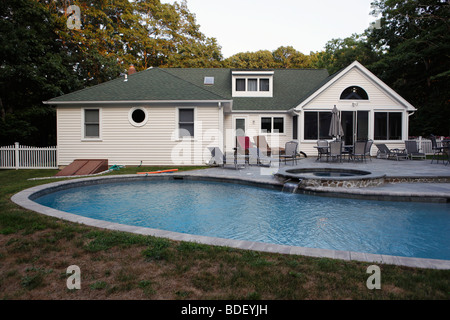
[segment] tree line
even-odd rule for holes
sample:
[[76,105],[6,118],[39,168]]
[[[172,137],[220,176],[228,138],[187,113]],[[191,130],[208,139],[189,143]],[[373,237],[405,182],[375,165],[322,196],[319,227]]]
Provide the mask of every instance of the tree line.
[[[449,79],[450,75],[450,34],[449,30],[450,12],[448,2],[443,0],[377,0],[373,2],[373,14],[380,18],[376,27],[369,28],[362,34],[356,34],[344,39],[332,39],[325,44],[323,51],[303,54],[291,46],[283,46],[273,51],[240,52],[224,60],[217,40],[202,33],[193,13],[189,11],[186,2],[163,4],[158,0],[9,0],[0,2],[0,146],[18,141],[24,144],[39,145],[54,145],[56,141],[55,109],[41,102],[54,97],[116,78],[133,64],[138,71],[153,67],[215,68],[325,68],[332,74],[347,66],[355,60],[359,61],[411,103],[419,109],[410,121],[410,134],[415,135],[450,135]],[[78,16],[69,9],[71,5],[76,5],[82,13]],[[70,25],[69,20],[79,19],[77,29]]]

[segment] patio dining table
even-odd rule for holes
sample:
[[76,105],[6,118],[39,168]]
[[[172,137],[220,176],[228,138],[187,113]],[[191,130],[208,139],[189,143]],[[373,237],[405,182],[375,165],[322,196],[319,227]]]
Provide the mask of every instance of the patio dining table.
[[[344,156],[348,156],[348,161],[350,161],[350,156],[352,155],[353,151],[353,145],[342,145],[342,155]],[[328,151],[330,150],[330,146],[325,147],[321,146],[315,146],[313,147],[317,149],[318,152],[320,148],[321,149],[327,149]],[[317,155],[317,159],[315,160],[319,160],[320,159],[320,155]]]
[[[350,158],[353,152],[354,145],[342,145],[342,155],[344,156],[348,156],[348,161],[350,161]],[[317,146],[312,146],[318,150],[318,156],[316,160],[316,161],[320,159],[319,149],[326,149],[329,153],[330,147],[331,146],[319,146],[315,145]],[[328,162],[328,157],[327,160]]]

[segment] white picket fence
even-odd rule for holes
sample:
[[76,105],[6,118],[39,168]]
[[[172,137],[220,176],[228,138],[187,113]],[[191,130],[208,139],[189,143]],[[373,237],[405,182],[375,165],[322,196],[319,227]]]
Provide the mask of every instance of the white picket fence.
[[0,147],[0,169],[58,169],[57,160],[57,146],[47,147],[40,147],[22,146],[17,142],[13,145]]

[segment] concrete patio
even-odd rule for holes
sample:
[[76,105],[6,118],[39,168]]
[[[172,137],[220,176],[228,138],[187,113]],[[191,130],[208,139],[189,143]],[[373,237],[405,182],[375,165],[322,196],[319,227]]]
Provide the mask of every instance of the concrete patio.
[[290,162],[280,164],[279,168],[275,166],[267,167],[248,165],[237,170],[231,165],[223,167],[212,167],[208,169],[187,172],[184,174],[207,176],[216,178],[233,179],[283,185],[286,179],[281,179],[274,176],[277,172],[287,168],[334,168],[360,170],[368,171],[374,174],[384,175],[386,182],[380,186],[361,188],[321,187],[314,188],[308,187],[302,189],[324,195],[360,196],[378,200],[428,201],[450,202],[450,165],[445,165],[441,162],[437,163],[430,160],[390,160],[373,158],[364,162],[336,162],[316,161],[316,157],[309,157],[300,159],[295,165]]

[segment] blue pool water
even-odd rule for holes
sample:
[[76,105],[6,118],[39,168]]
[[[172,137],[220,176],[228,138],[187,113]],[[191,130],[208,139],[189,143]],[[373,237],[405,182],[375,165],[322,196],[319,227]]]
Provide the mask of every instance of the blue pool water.
[[305,247],[355,251],[360,252],[412,257],[443,259],[450,260],[450,204],[354,200],[350,199],[322,197],[295,194],[235,184],[196,181],[173,180],[169,181],[137,181],[79,187],[52,193],[34,200],[45,206],[87,217],[119,223],[159,229],[191,234]]

